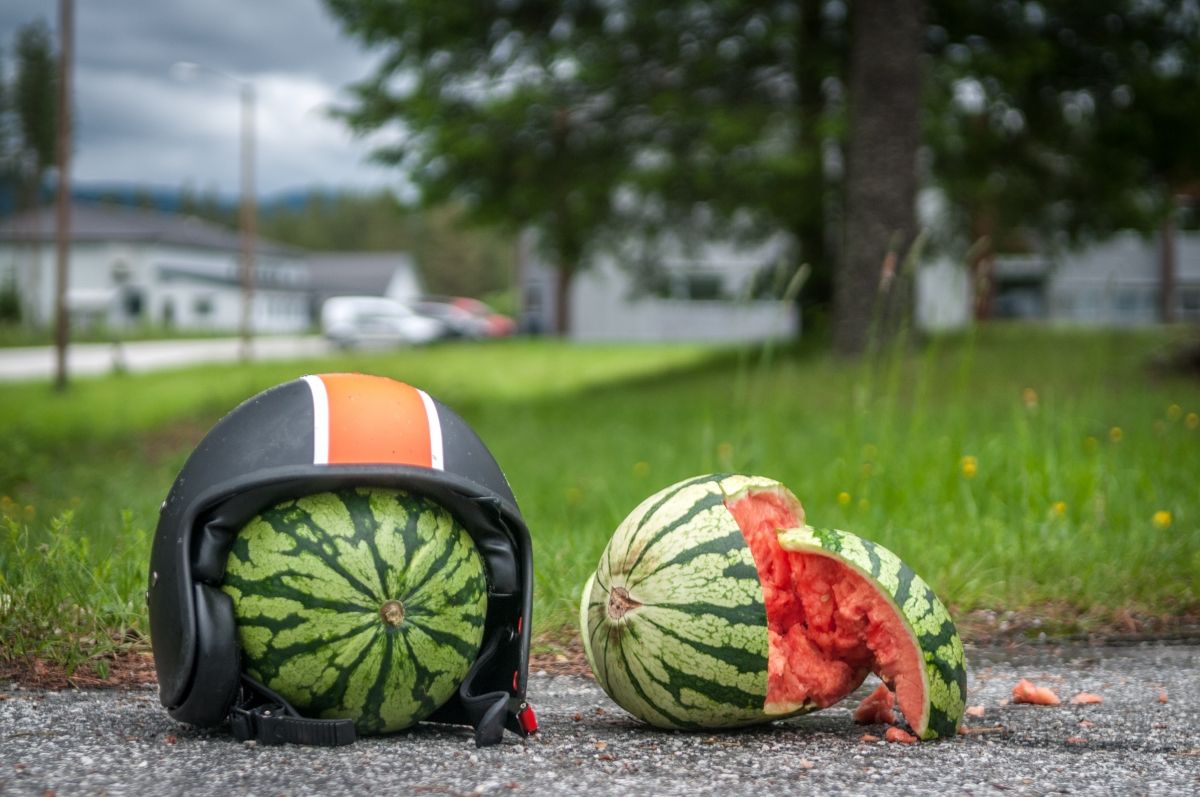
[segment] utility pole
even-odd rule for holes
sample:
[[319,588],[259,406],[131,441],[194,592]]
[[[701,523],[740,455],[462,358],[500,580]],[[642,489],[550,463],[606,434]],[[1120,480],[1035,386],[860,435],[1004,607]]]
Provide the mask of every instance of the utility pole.
[[256,89],[252,81],[207,65],[188,61],[180,61],[172,65],[171,74],[178,79],[190,80],[201,70],[209,72],[233,82],[238,86],[240,101],[240,204],[239,225],[241,234],[239,276],[241,298],[239,332],[240,338],[240,358],[246,362],[252,357],[254,276],[255,246],[257,231],[257,204],[255,194],[255,129]]
[[71,86],[73,51],[73,0],[60,0],[58,120],[56,148],[57,152],[56,245],[57,252],[55,306],[56,324],[56,358],[55,389],[62,392],[67,386],[67,353],[69,330],[69,310],[67,300],[69,268],[70,226]]
[[244,361],[250,360],[252,355],[252,311],[254,287],[254,249],[257,221],[254,178],[255,100],[255,86],[248,80],[239,80],[241,103],[241,230],[242,234],[241,281],[242,300],[240,325],[241,343],[240,357]]

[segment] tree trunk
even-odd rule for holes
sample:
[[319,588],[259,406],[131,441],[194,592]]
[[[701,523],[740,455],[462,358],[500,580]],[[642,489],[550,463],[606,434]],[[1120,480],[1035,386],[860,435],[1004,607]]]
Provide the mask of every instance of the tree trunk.
[[862,354],[873,340],[887,340],[898,328],[910,302],[906,282],[897,273],[914,239],[921,82],[922,0],[863,0],[852,4],[852,33],[850,75],[850,135],[847,158],[846,220],[842,262],[835,277],[833,345],[836,352],[849,355]]
[[810,164],[810,171],[801,178],[806,202],[793,227],[800,249],[800,262],[810,265],[811,274],[796,301],[801,308],[802,323],[810,330],[814,321],[826,313],[832,296],[833,269],[827,243],[826,195],[827,188],[823,167],[822,141],[819,131],[819,122],[825,107],[820,87],[825,76],[820,61],[821,35],[821,0],[804,0],[801,5],[797,74],[799,118],[796,146]]
[[555,302],[555,332],[559,337],[566,338],[571,330],[571,287],[575,271],[573,267],[561,262],[556,271]]
[[1160,319],[1162,323],[1169,324],[1175,322],[1176,286],[1176,234],[1174,222],[1174,202],[1163,220],[1161,229],[1160,272]]
[[990,320],[993,315],[996,291],[994,275],[995,257],[995,231],[994,218],[990,209],[979,209],[973,215],[971,226],[971,262],[968,263],[973,285],[973,316],[978,323]]

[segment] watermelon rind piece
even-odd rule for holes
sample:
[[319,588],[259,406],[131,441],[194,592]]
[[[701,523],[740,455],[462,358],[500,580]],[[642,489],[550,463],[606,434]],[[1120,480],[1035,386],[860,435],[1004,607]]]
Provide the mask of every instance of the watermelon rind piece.
[[230,552],[222,588],[232,597],[244,669],[311,717],[352,719],[361,734],[385,733],[403,729],[429,716],[453,695],[480,653],[487,606],[487,587],[483,561],[467,530],[443,507],[426,498],[400,491],[378,488],[351,488],[285,501],[262,512],[242,528]]
[[924,698],[921,716],[905,718],[918,737],[925,740],[956,735],[965,709],[967,680],[964,648],[948,611],[924,580],[888,548],[845,531],[807,527],[779,530],[778,541],[783,550],[826,556],[858,572],[892,605],[924,661],[921,673]]
[[[617,527],[581,600],[581,627],[586,655],[600,686],[620,706],[648,724],[661,728],[692,729],[743,726],[781,718],[766,712],[768,627],[762,589],[753,557],[738,524],[726,506],[727,496],[749,489],[786,489],[776,481],[760,477],[715,474],[702,476],[673,485],[647,498]],[[810,706],[799,706],[790,715],[812,710]]]

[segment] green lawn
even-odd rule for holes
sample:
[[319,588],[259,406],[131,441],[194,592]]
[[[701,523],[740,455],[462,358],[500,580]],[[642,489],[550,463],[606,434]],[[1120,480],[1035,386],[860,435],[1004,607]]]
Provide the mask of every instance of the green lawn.
[[1120,611],[1175,617],[1200,608],[1200,382],[1153,376],[1146,363],[1170,341],[1164,333],[1094,333],[996,327],[979,336],[935,340],[920,350],[858,366],[804,350],[723,350],[692,346],[574,346],[545,341],[455,346],[303,363],[224,366],[80,381],[63,397],[38,384],[0,386],[0,607],[1,657],[33,653],[72,663],[89,651],[105,651],[111,634],[145,629],[141,598],[156,509],[188,452],[212,422],[246,396],[278,382],[312,371],[364,370],[416,383],[458,410],[478,430],[506,471],[534,536],[536,570],[536,633],[551,634],[570,628],[578,592],[617,522],[645,496],[679,479],[713,470],[753,472],[780,479],[800,496],[812,524],[844,527],[891,547],[928,580],[957,614],[981,607],[1051,612],[1072,631],[1108,621]]

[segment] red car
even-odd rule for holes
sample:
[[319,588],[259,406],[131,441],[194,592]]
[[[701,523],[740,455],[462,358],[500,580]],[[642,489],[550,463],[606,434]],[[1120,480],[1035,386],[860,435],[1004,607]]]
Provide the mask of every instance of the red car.
[[450,303],[454,306],[467,311],[477,318],[481,319],[486,322],[485,328],[489,337],[502,337],[515,334],[517,330],[517,324],[514,319],[506,315],[498,313],[487,304],[477,299],[462,297],[451,298]]

